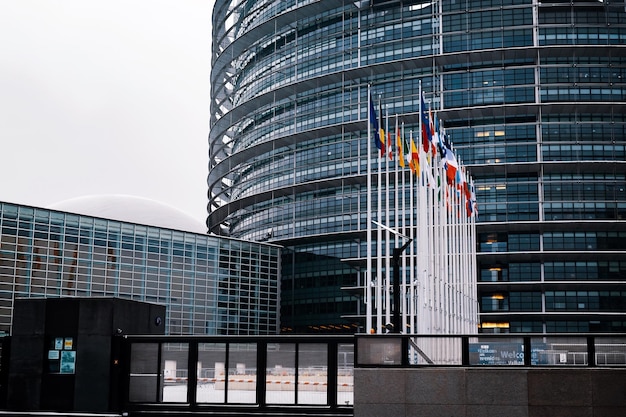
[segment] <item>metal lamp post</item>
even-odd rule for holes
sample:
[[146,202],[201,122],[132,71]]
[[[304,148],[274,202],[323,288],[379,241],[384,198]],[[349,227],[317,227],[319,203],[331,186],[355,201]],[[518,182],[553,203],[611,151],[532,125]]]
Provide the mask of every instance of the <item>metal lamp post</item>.
[[393,282],[392,286],[393,292],[393,317],[392,321],[393,327],[393,333],[400,333],[401,329],[400,316],[400,257],[402,253],[409,245],[413,241],[409,237],[408,241],[398,248],[393,249],[392,263],[393,271]]
[[398,232],[380,223],[373,221],[374,224],[381,227],[397,236],[407,240],[401,247],[393,249],[392,256],[393,278],[392,288],[393,292],[393,311],[392,324],[393,328],[390,332],[395,333],[401,333],[400,310],[400,257],[403,251],[409,246],[413,239]]

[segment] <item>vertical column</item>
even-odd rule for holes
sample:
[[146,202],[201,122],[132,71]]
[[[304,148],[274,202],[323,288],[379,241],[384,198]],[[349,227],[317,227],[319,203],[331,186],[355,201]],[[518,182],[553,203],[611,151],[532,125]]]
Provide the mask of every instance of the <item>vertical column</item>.
[[191,409],[197,405],[198,372],[198,341],[190,341],[188,344],[188,362],[187,367],[188,371],[187,390],[187,401],[190,405]]

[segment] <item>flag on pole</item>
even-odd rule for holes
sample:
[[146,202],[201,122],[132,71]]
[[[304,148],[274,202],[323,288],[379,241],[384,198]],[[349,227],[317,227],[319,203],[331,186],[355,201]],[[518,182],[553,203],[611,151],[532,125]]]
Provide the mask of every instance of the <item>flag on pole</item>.
[[422,142],[424,151],[428,152],[431,145],[432,139],[432,134],[430,128],[430,123],[429,118],[426,112],[424,98],[422,93],[420,99],[420,108],[422,131]]
[[[406,162],[410,169],[411,166],[410,161],[411,163],[411,153],[410,144],[407,138],[406,138],[403,133],[402,137],[403,147],[403,152]],[[404,123],[403,125],[403,132],[404,130]]]
[[425,184],[428,188],[435,189],[436,187],[436,182],[433,175],[432,170],[431,163],[430,165],[429,159],[425,153],[420,152],[420,156],[422,156],[421,162],[421,166],[424,174],[424,178]]
[[448,147],[444,147],[444,153],[442,156],[442,163],[444,168],[446,172],[446,176],[448,184],[453,184],[456,178],[456,174],[458,169],[458,163],[454,154],[452,150]]
[[461,180],[457,182],[457,186],[459,190],[464,196],[467,200],[471,199],[470,187],[468,182],[466,170],[465,166],[461,166],[459,170],[460,174],[457,174],[457,179]]
[[411,160],[409,164],[409,165],[414,173],[418,176],[419,176],[419,168],[420,170],[419,161],[419,156],[417,148],[413,139],[412,134],[410,139],[411,143]]
[[438,123],[438,119],[436,113],[432,113],[429,105],[429,117],[431,136],[431,147],[432,155],[436,157],[439,139],[438,128],[439,130]]
[[437,138],[437,140],[435,144],[439,153],[443,153],[443,147],[445,139],[446,134],[445,129],[442,122],[437,118],[436,124],[438,133]]
[[379,144],[380,154],[381,158],[385,156],[386,145],[385,138],[385,129],[383,123],[383,118],[382,105],[380,101],[379,102],[379,120],[378,124],[379,128],[378,141],[377,145]]
[[455,178],[456,185],[459,195],[462,195],[460,194],[467,195],[464,193],[465,189],[466,177],[464,171],[464,167],[462,166],[457,170]]
[[372,98],[370,92],[369,109],[369,120],[375,133],[374,136],[374,141],[377,148],[382,151],[383,147],[380,141],[380,130],[378,118],[374,106]]
[[442,182],[440,172],[441,171],[439,168],[435,168],[436,173],[437,177],[436,180],[437,184],[436,186],[438,201],[441,202],[442,198]]
[[475,188],[473,180],[474,179],[470,177],[469,187],[470,198],[469,196],[467,209],[468,213],[468,217],[477,217],[478,215],[477,203],[476,199]]
[[399,165],[403,168],[405,168],[405,162],[403,148],[403,143],[401,131],[400,131],[398,123],[398,118],[396,114],[396,121],[395,125],[396,135],[396,142],[397,156]]

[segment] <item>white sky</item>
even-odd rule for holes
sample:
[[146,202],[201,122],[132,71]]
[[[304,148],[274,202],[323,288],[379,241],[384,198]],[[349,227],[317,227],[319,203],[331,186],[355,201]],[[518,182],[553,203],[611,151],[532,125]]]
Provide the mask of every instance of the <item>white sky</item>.
[[210,24],[213,0],[0,0],[0,201],[44,207],[66,199],[96,194],[127,194],[156,200],[182,210],[204,224],[206,216],[207,143],[209,119]]

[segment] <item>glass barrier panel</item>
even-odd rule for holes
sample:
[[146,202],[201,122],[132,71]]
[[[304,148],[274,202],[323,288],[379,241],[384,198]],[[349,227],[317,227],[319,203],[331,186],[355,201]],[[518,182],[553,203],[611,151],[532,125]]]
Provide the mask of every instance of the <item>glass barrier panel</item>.
[[162,393],[163,402],[187,402],[188,382],[188,361],[189,347],[188,343],[163,343],[161,347],[161,368],[163,371],[163,395]]
[[402,361],[402,338],[390,336],[388,337],[363,337],[357,339],[358,347],[358,355],[357,360],[360,365],[401,365]]
[[626,366],[626,338],[622,337],[621,338],[611,337],[600,337],[595,339],[596,365],[601,366]]
[[409,363],[421,365],[462,365],[462,343],[461,338],[451,337],[411,337],[409,340]]
[[296,343],[272,343],[267,345],[266,393],[266,404],[295,404],[296,381],[295,376]]
[[470,365],[503,366],[524,366],[524,339],[521,337],[499,337],[495,338],[485,337],[477,337],[475,338],[470,338],[469,345],[469,360]]
[[579,366],[588,364],[587,341],[585,337],[572,337],[549,336],[545,337],[535,337],[531,338],[532,365],[569,366]]
[[227,403],[257,403],[256,394],[257,366],[256,358],[257,356],[257,343],[230,343],[228,349],[227,379],[226,384],[227,389],[226,400]]
[[226,343],[198,343],[198,376],[196,392],[196,398],[198,403],[225,403],[226,361]]
[[317,343],[300,343],[298,350],[298,396],[297,400],[298,404],[313,404],[320,405],[327,404],[328,400],[327,394],[328,382],[328,348],[327,344]]
[[159,347],[159,343],[132,343],[130,349],[129,400],[131,402],[159,402],[161,397],[157,390],[159,374],[158,351]]
[[339,344],[338,349],[338,355],[337,362],[338,366],[337,373],[337,405],[354,405],[354,344]]

